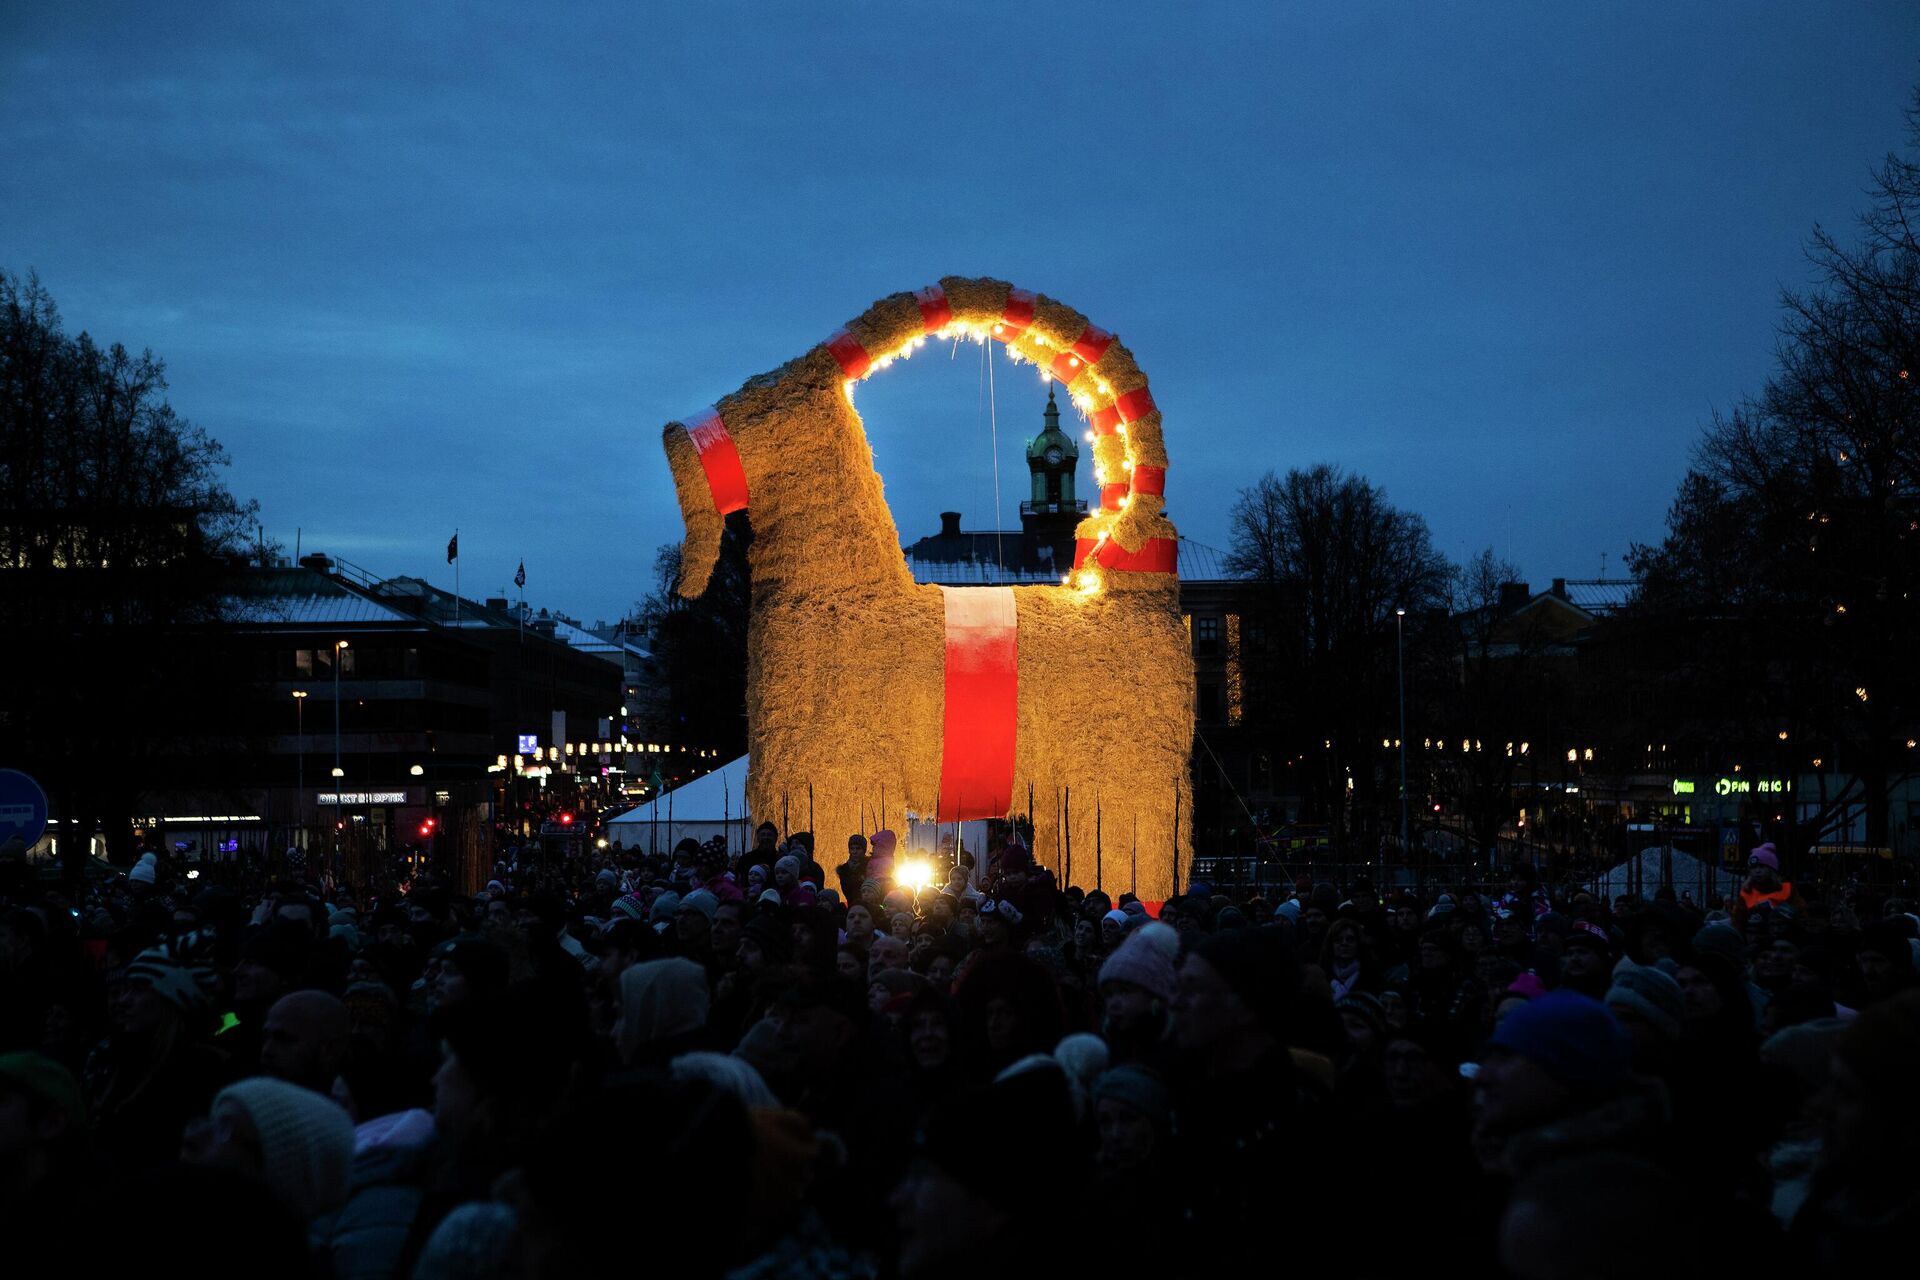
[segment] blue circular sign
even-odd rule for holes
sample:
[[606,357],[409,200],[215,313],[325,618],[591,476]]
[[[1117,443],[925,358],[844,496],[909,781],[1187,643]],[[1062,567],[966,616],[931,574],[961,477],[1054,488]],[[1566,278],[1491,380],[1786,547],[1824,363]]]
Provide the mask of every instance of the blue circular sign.
[[49,810],[47,796],[39,784],[27,774],[11,769],[0,769],[0,846],[17,836],[31,849],[41,839],[47,825]]

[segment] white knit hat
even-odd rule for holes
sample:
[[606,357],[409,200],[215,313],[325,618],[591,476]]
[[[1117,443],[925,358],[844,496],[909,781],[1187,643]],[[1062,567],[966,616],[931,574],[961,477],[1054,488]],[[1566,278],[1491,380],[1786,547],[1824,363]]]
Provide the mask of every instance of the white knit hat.
[[325,1095],[275,1079],[257,1076],[232,1084],[216,1095],[213,1106],[216,1112],[222,1102],[232,1102],[250,1116],[258,1136],[263,1180],[307,1222],[342,1206],[347,1196],[354,1146],[354,1126],[344,1109]]
[[143,854],[128,873],[128,882],[135,883],[155,884],[157,875],[157,856],[150,851]]

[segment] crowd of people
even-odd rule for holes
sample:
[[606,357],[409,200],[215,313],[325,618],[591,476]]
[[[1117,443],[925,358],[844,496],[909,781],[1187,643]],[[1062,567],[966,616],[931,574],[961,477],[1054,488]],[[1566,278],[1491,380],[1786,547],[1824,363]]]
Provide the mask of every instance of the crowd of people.
[[1742,892],[1712,911],[1662,892],[1607,902],[1520,869],[1485,892],[1380,893],[1364,879],[1239,899],[1198,884],[1165,903],[1059,885],[1019,842],[927,870],[884,830],[817,861],[811,836],[763,826],[744,854],[715,843],[526,866],[505,858],[476,897],[424,874],[389,894],[297,874],[252,890],[187,873],[153,854],[75,902],[19,859],[0,859],[0,1218],[12,1259],[338,1279],[574,1276],[651,1263],[688,1277],[1035,1275],[1081,1267],[1173,1276],[1322,1263],[1352,1275],[1498,1274],[1547,1280],[1619,1274],[1839,1274],[1907,1257],[1919,1226],[1920,908],[1903,897],[1795,888],[1771,845],[1753,849]]

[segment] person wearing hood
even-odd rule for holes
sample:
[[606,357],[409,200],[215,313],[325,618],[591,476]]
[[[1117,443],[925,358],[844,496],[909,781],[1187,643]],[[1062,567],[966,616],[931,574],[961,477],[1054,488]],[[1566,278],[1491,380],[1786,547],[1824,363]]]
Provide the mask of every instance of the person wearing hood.
[[620,977],[621,1007],[612,1031],[621,1063],[628,1068],[663,1065],[679,1054],[705,1047],[710,1001],[706,972],[700,965],[682,956],[633,964]]

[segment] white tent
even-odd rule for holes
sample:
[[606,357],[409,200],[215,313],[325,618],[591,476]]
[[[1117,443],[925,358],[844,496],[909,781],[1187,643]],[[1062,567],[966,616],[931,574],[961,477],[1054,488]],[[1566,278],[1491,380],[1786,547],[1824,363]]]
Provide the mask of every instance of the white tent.
[[1739,890],[1743,879],[1679,849],[1654,846],[1642,849],[1636,856],[1612,868],[1593,882],[1592,890],[1607,899],[1631,893],[1650,900],[1658,888],[1670,886],[1678,893],[1687,891],[1700,906],[1710,909],[1719,905],[1720,899]]
[[[670,852],[683,837],[703,841],[724,833],[733,853],[752,848],[754,823],[745,811],[745,788],[748,760],[744,755],[711,772],[610,819],[606,838],[629,849]],[[955,823],[934,824],[911,818],[901,836],[899,853],[931,854],[938,849],[942,838],[954,839]],[[976,877],[985,870],[988,830],[986,821],[970,821],[959,825],[965,848],[976,855]],[[815,833],[816,858],[830,868],[843,857],[846,834]]]
[[682,838],[704,841],[716,835],[725,835],[730,849],[737,852],[753,846],[753,824],[745,809],[746,756],[742,756],[696,779],[661,794],[653,800],[622,813],[608,822],[607,838],[630,849],[669,853]]

